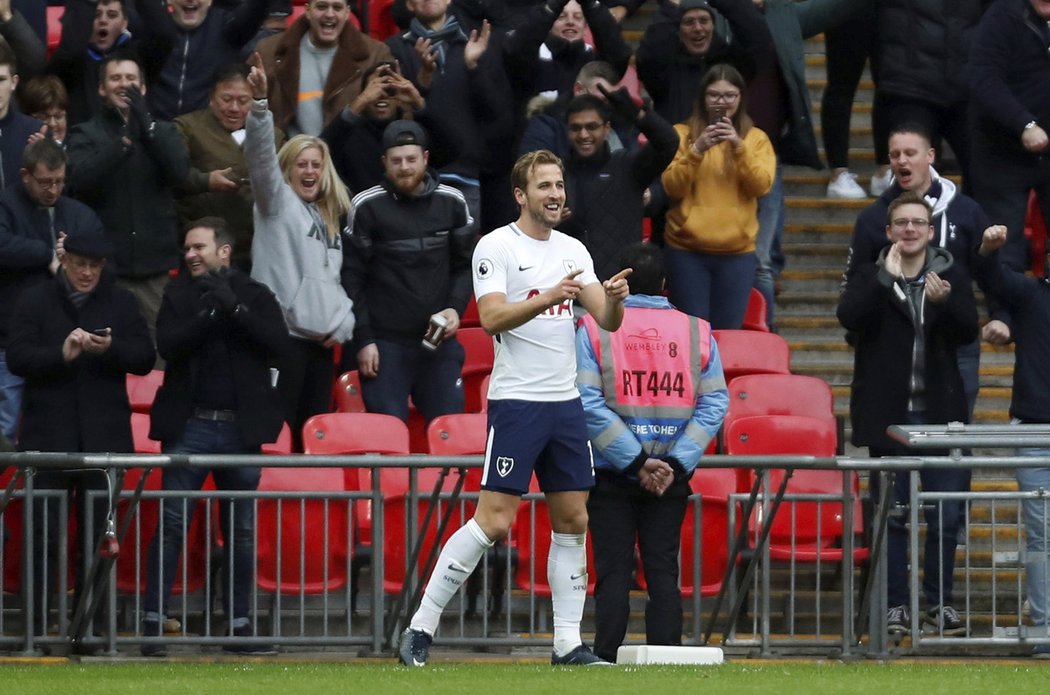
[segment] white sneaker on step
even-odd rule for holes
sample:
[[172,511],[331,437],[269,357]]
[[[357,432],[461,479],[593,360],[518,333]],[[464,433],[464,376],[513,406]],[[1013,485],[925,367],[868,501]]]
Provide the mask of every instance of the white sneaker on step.
[[892,185],[893,179],[893,174],[891,169],[887,168],[883,174],[876,174],[872,175],[869,187],[870,194],[876,198],[880,196]]
[[826,194],[828,198],[849,199],[859,199],[866,198],[867,194],[857,181],[857,176],[847,170],[840,173],[829,181]]

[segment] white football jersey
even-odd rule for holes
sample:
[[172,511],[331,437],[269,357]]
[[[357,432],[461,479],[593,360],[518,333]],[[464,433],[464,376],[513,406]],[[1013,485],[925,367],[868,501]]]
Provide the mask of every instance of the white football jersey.
[[[574,338],[575,326],[571,299],[552,307],[520,326],[495,336],[495,360],[488,393],[489,400],[514,399],[551,402],[569,400],[579,396],[575,383],[576,373]],[[527,235],[513,223],[494,230],[480,239],[473,253],[473,287],[478,300],[488,293],[505,293],[507,303],[518,303],[559,284],[562,278],[576,269],[584,270],[577,278],[584,286],[598,282],[590,255],[582,243],[555,230],[547,240],[537,240]]]

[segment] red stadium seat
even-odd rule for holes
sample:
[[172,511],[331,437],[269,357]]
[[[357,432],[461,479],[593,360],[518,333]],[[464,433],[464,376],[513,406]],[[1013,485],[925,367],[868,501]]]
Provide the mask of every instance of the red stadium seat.
[[[370,413],[328,413],[313,416],[304,423],[303,434],[304,453],[320,455],[358,455],[369,454],[392,455],[409,455],[409,433],[405,423],[393,416]],[[355,504],[355,516],[360,543],[371,543],[372,512],[370,501],[362,501]],[[371,470],[364,468],[347,468],[344,477],[344,485],[346,490],[372,490]],[[381,477],[394,472],[388,470],[381,473]]]
[[[141,595],[147,589],[147,566],[149,547],[158,529],[160,514],[160,500],[142,498],[136,508],[136,518],[132,520],[116,562],[117,590],[123,593]],[[196,509],[186,535],[184,547],[189,554],[188,561],[185,551],[179,561],[179,567],[173,589],[175,593],[192,593],[204,586],[206,575],[206,555],[210,548],[206,534],[206,525],[203,518],[209,508],[205,500],[188,500],[184,498],[173,498],[163,503],[180,505],[185,502],[188,509]],[[135,489],[143,473],[142,468],[130,468],[125,474],[123,490],[128,491]],[[144,488],[145,492],[162,490],[162,473],[160,469],[151,469]],[[130,501],[122,497],[117,503],[117,523],[118,529],[129,512]],[[210,475],[205,484],[205,489],[216,489]],[[134,547],[135,553],[129,552]]]
[[[427,431],[430,454],[447,456],[470,455],[483,455],[486,450],[488,434],[487,425],[487,416],[483,413],[465,413],[441,416],[433,420],[428,427]],[[481,475],[481,468],[471,468],[468,473],[465,491],[476,491],[480,489]]]
[[790,374],[754,374],[736,377],[728,386],[730,402],[724,425],[724,429],[737,418],[761,415],[795,415],[827,419],[833,424],[841,436],[842,424],[839,417],[834,414],[834,397],[830,387],[824,380],[814,377]]
[[[547,503],[543,498],[535,501],[524,500],[519,507],[513,529],[513,541],[517,554],[517,562],[514,574],[514,584],[521,590],[531,592],[540,597],[551,597],[551,590],[547,577],[547,571],[552,529],[549,518]],[[587,593],[593,594],[596,578],[594,570],[593,547],[588,535],[586,550],[588,573]],[[531,493],[540,492],[534,476],[529,488]]]
[[462,371],[463,385],[466,398],[465,407],[466,412],[480,412],[482,407],[478,394],[478,386],[485,376],[491,373],[494,361],[494,351],[493,338],[481,328],[462,328],[455,334],[465,350],[465,359]]
[[475,328],[481,326],[476,299],[472,293],[470,299],[463,315],[460,320],[460,328]]
[[[409,537],[408,530],[408,511],[410,503],[407,471],[384,471],[393,474],[381,476],[384,504],[384,589],[388,594],[401,591],[406,575]],[[432,492],[439,479],[440,473],[439,469],[420,469],[417,474],[417,501],[415,513],[415,534],[420,532]],[[439,500],[438,508],[434,510],[426,530],[416,566],[416,574],[419,579],[425,579],[421,569],[436,540],[438,520],[446,512],[448,500]],[[444,544],[453,533],[474,515],[475,503],[462,500],[455,507],[440,539],[440,545]],[[452,492],[457,482],[458,472],[453,470],[443,481],[442,493]]]
[[[791,495],[833,495],[841,499],[843,488],[842,472],[827,470],[795,470],[787,485],[785,498],[772,522],[769,543],[771,559],[801,562],[832,562],[842,560],[843,506],[841,501],[790,500]],[[822,457],[834,456],[837,449],[837,428],[834,420],[792,415],[763,415],[740,418],[727,424],[725,440],[727,453],[731,455],[808,455]],[[862,512],[860,504],[859,483],[856,473],[850,473],[854,521],[853,533],[858,536],[862,529]],[[783,470],[769,470],[769,494],[778,488],[785,474]],[[854,558],[859,562],[867,557],[868,549],[856,547]],[[758,506],[751,522],[753,529],[762,519],[762,507]]]
[[292,449],[293,443],[290,428],[287,423],[284,423],[276,441],[271,443],[266,443],[261,446],[261,453],[269,455],[287,455],[292,453]]
[[1044,263],[1047,244],[1047,226],[1035,191],[1031,191],[1028,199],[1025,222],[1024,234],[1030,246],[1031,252],[1031,271],[1037,277],[1042,277],[1045,273]]
[[628,66],[618,86],[626,87],[629,93],[638,104],[643,104],[641,83],[638,77],[636,69],[632,62]]
[[134,447],[134,452],[138,454],[161,454],[161,442],[149,438],[150,420],[150,416],[144,413],[136,412],[132,412],[131,417],[131,422]]
[[756,289],[752,287],[743,323],[741,329],[748,330],[770,332],[770,328],[767,322],[768,307],[764,296]]
[[303,438],[304,452],[308,454],[323,455],[372,453],[377,454],[408,455],[408,433],[405,424],[394,416],[371,413],[351,413],[339,412],[319,414],[309,418],[304,425]]
[[[343,588],[348,580],[351,555],[350,524],[347,500],[317,498],[300,500],[284,499],[263,499],[258,502],[257,527],[257,585],[265,591],[288,594],[321,594]],[[270,492],[344,492],[344,473],[339,468],[295,468],[263,467],[258,490]]]
[[746,330],[721,329],[712,331],[717,344],[727,384],[734,378],[745,374],[768,373],[786,374],[790,372],[790,353],[788,343],[778,334]]
[[[3,593],[18,593],[21,589],[21,564],[23,552],[23,529],[24,501],[12,497],[0,518],[0,529],[6,530],[6,540],[0,532],[0,561],[3,570],[0,579]],[[11,466],[0,470],[0,494],[1,496],[16,471],[15,467]],[[22,489],[23,485],[20,480],[16,489]]]
[[371,37],[379,41],[383,41],[398,32],[399,28],[390,13],[395,0],[367,0],[368,32]]
[[479,412],[483,413],[487,413],[488,407],[488,395],[490,383],[490,375],[485,375],[479,383],[477,393]]
[[796,415],[834,420],[834,397],[830,386],[821,378],[791,374],[754,374],[736,377],[728,387],[730,403],[726,416],[726,425],[739,418],[762,415]]
[[712,596],[717,594],[721,588],[729,558],[729,515],[730,495],[740,491],[740,477],[736,469],[698,468],[689,482],[692,491],[701,495],[701,516],[699,524],[699,538],[695,537],[697,530],[696,509],[692,500],[688,503],[681,533],[680,562],[680,584],[683,598],[692,598],[696,589],[696,566],[697,551],[696,542],[700,543],[700,563],[699,572],[701,596]]
[[65,6],[47,6],[46,11],[47,37],[47,52],[49,58],[53,54],[60,42],[62,30],[61,18],[64,13]]
[[163,382],[164,376],[163,370],[155,369],[144,375],[127,374],[126,381],[129,401],[133,412],[149,413],[156,394]]
[[335,387],[335,404],[337,412],[352,413],[362,413],[366,412],[361,391],[359,371],[352,370],[343,373],[338,377]]

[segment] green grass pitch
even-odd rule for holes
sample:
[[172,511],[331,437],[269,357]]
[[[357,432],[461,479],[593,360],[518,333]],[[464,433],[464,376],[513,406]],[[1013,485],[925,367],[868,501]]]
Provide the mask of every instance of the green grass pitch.
[[711,667],[626,666],[558,669],[536,664],[436,664],[420,670],[375,663],[287,663],[275,662],[171,663],[94,663],[0,664],[0,687],[5,694],[52,693],[65,695],[116,694],[159,695],[166,693],[277,693],[281,695],[313,695],[317,693],[361,693],[365,695],[402,695],[454,693],[460,695],[602,694],[649,695],[668,693],[794,694],[799,693],[821,695],[877,693],[881,695],[968,693],[1015,695],[1045,691],[1050,683],[1050,662],[988,662],[971,660],[948,663],[885,663],[739,662]]

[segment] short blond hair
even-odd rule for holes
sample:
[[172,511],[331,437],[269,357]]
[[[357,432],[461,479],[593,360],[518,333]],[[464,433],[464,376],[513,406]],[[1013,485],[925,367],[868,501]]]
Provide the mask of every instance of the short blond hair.
[[536,167],[543,165],[552,164],[558,166],[564,176],[564,166],[562,160],[550,150],[540,149],[522,155],[516,162],[511,173],[511,181],[513,189],[518,189],[525,191],[532,174]]

